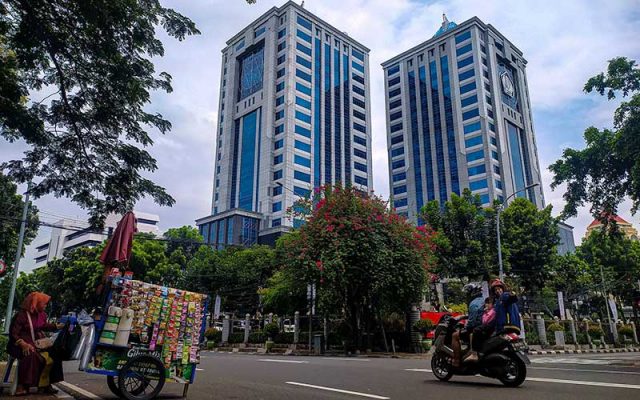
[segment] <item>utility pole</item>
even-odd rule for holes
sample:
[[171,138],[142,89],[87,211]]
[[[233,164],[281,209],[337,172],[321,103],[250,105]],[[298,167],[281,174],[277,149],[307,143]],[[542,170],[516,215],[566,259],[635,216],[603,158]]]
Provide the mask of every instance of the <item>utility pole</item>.
[[5,318],[4,331],[5,334],[9,334],[9,330],[13,311],[13,306],[17,279],[20,261],[22,254],[22,249],[26,227],[27,217],[30,205],[29,200],[29,194],[31,187],[31,182],[29,182],[26,193],[25,193],[23,210],[17,246],[14,262],[14,267],[11,286],[7,306]]

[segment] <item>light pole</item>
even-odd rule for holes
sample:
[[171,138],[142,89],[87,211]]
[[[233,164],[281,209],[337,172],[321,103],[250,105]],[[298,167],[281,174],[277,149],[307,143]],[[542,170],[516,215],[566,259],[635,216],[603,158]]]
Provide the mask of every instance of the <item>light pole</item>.
[[24,199],[24,203],[22,216],[14,264],[14,268],[11,283],[10,292],[8,300],[4,325],[4,333],[8,335],[12,316],[16,285],[19,269],[20,260],[22,256],[22,249],[25,233],[27,221],[28,213],[30,207],[29,198],[31,187],[31,182],[29,182],[27,188]]
[[523,188],[513,193],[504,200],[503,203],[498,206],[496,216],[497,241],[498,251],[499,273],[499,279],[504,282],[504,274],[503,267],[501,246],[500,225],[500,214],[505,204],[507,204],[510,199],[519,193],[540,185],[539,183],[534,183]]

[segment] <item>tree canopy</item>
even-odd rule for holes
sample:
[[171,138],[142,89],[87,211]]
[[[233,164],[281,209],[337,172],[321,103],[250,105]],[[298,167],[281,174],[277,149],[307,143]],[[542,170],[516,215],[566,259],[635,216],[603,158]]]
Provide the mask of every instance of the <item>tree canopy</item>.
[[518,277],[521,285],[527,289],[540,289],[544,285],[549,269],[553,262],[559,240],[557,220],[551,216],[552,205],[540,210],[529,200],[522,198],[518,198],[511,202],[501,215],[501,220],[503,224],[503,245],[508,251],[507,257],[511,273]]
[[[491,208],[483,208],[478,195],[473,195],[469,189],[465,189],[460,197],[452,192],[451,199],[442,206],[437,200],[431,201],[425,205],[421,211],[422,217],[426,224],[439,233],[441,242],[436,253],[439,260],[437,269],[433,271],[442,277],[479,279],[481,278],[488,279],[491,274],[497,273],[497,239],[495,235],[495,211]],[[505,256],[505,266],[509,264]]]
[[[24,204],[22,196],[17,193],[17,185],[8,177],[0,172],[0,258],[10,265],[14,262],[16,251]],[[36,206],[31,203],[27,217],[27,222],[23,244],[22,253],[26,246],[30,244],[37,234],[39,225],[38,210]]]
[[584,88],[587,93],[596,92],[606,96],[610,100],[620,95],[624,98],[630,97],[629,101],[623,101],[614,113],[613,130],[588,127],[583,135],[587,146],[581,150],[568,148],[564,150],[562,157],[549,167],[553,174],[552,189],[566,183],[568,189],[563,196],[566,202],[562,215],[566,217],[576,216],[578,207],[589,203],[594,216],[608,223],[608,219],[602,216],[615,214],[618,205],[627,197],[632,199],[634,213],[640,206],[640,70],[634,61],[620,56],[609,61],[607,71],[589,79]]
[[182,40],[199,32],[191,20],[171,9],[163,7],[158,0],[139,1],[113,0],[82,1],[74,0],[4,0],[0,5],[0,135],[8,141],[24,140],[29,146],[22,159],[10,161],[0,165],[18,182],[33,181],[32,193],[36,198],[48,194],[68,198],[89,211],[92,225],[101,226],[106,215],[111,212],[122,213],[131,210],[138,199],[148,195],[159,205],[172,205],[174,200],[165,190],[144,176],[144,172],[152,172],[158,168],[156,162],[146,149],[154,143],[148,130],[155,129],[164,134],[172,128],[170,122],[147,107],[152,91],[161,90],[171,92],[171,75],[155,70],[152,59],[164,55],[164,46],[156,36],[156,31],[163,30],[171,37]]
[[351,187],[325,187],[312,198],[304,200],[311,207],[299,207],[313,210],[306,223],[293,233],[282,237],[278,243],[280,270],[283,276],[275,282],[289,281],[294,283],[293,294],[306,289],[307,284],[316,284],[317,308],[319,313],[344,317],[351,328],[353,343],[358,345],[364,327],[383,306],[385,311],[406,312],[412,303],[419,301],[426,282],[426,272],[432,266],[434,245],[432,241],[432,232],[424,227],[417,228],[388,208],[380,198],[362,193]]

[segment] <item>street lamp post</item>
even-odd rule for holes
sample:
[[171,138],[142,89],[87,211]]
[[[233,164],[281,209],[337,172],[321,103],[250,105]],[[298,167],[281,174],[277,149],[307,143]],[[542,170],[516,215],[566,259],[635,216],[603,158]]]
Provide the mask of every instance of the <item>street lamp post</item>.
[[540,185],[539,183],[534,183],[523,188],[513,193],[504,200],[503,203],[498,206],[496,214],[497,243],[498,249],[499,275],[499,279],[504,282],[504,276],[502,256],[501,246],[500,225],[500,214],[505,206],[512,197],[519,193]]

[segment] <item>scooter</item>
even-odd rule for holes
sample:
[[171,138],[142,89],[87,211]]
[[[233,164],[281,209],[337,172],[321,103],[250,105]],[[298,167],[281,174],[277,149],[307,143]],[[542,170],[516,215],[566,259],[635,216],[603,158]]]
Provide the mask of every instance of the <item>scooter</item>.
[[[526,353],[526,344],[515,334],[500,334],[487,339],[478,353],[478,362],[464,362],[458,367],[452,366],[453,350],[451,345],[453,333],[464,325],[463,321],[467,318],[466,316],[456,317],[446,316],[437,326],[435,332],[434,351],[431,361],[432,372],[436,378],[442,381],[447,381],[454,375],[479,375],[500,380],[505,386],[512,387],[520,386],[526,378],[526,365],[531,363]],[[462,360],[470,350],[470,346],[463,346]]]

